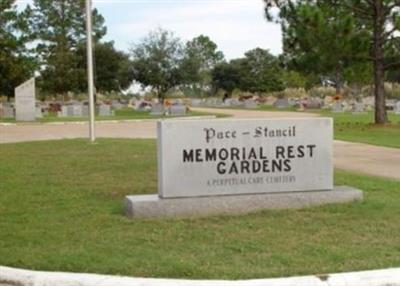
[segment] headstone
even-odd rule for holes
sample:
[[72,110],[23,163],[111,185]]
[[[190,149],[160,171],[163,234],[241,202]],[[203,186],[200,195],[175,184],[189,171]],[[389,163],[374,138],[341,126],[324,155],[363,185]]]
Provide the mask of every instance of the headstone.
[[100,105],[99,110],[99,116],[103,116],[105,117],[113,115],[111,113],[111,109],[110,105],[108,105],[102,104],[104,105]]
[[333,96],[330,96],[328,95],[324,97],[323,104],[325,106],[329,106],[333,101]]
[[276,97],[272,96],[267,96],[264,100],[263,104],[268,105],[273,105],[276,101]]
[[396,105],[395,106],[395,114],[400,114],[400,101],[397,101]]
[[348,202],[362,199],[362,192],[348,188],[333,188],[333,120],[329,118],[297,118],[295,119],[270,119],[178,120],[159,121],[157,127],[158,145],[158,195],[150,195],[130,196],[125,198],[125,208],[127,215],[132,217],[185,216],[230,213],[244,213],[267,208],[301,207],[336,202]]
[[288,98],[288,103],[290,107],[296,107],[300,106],[299,99],[297,98]]
[[349,112],[353,110],[353,105],[351,104],[347,101],[342,101],[342,107],[344,112]]
[[15,115],[17,121],[34,121],[36,117],[35,96],[35,80],[36,79],[32,78],[16,88],[15,89]]
[[36,107],[36,112],[35,117],[38,118],[43,118],[42,108],[39,106]]
[[82,105],[80,104],[72,104],[67,107],[67,112],[68,116],[75,117],[82,117],[83,115],[82,109]]
[[191,106],[196,107],[200,107],[202,104],[202,100],[200,99],[192,99],[191,102]]
[[369,96],[364,98],[363,97],[362,101],[365,105],[373,107],[374,105],[375,107],[375,98],[373,96]]
[[186,115],[187,108],[185,107],[187,106],[181,105],[171,105],[169,109],[169,110],[170,115]]
[[135,102],[135,109],[138,111],[150,111],[152,107],[151,103],[144,100],[139,100]]
[[331,111],[336,113],[343,112],[344,112],[344,110],[343,106],[341,102],[336,102],[334,103],[333,103]]
[[73,105],[68,105],[67,108],[67,116],[71,117],[74,116],[74,110]]
[[223,100],[221,98],[217,98],[216,100],[215,98],[214,106],[217,107],[222,107],[224,104]]
[[244,103],[244,107],[247,109],[256,109],[258,106],[257,102],[255,100],[249,99],[250,100],[246,100]]
[[287,108],[291,105],[289,105],[289,100],[286,98],[279,98],[275,101],[274,106],[275,108],[284,109],[282,108]]
[[229,106],[234,107],[239,107],[243,106],[243,102],[242,102],[238,99],[236,98],[232,98],[234,99],[228,99],[226,100],[229,105]]
[[58,117],[66,117],[70,116],[68,114],[68,110],[69,110],[68,106],[62,105],[61,107],[61,111],[58,111],[57,113]]
[[365,105],[361,102],[356,102],[354,105],[354,107],[353,112],[356,113],[363,113],[365,110]]
[[82,117],[89,117],[89,106],[87,105],[83,105],[82,108]]
[[313,97],[315,98],[310,98],[306,101],[305,106],[305,108],[310,109],[321,109],[323,105],[323,101],[319,98],[317,97]]
[[164,108],[163,104],[159,103],[155,103],[157,104],[153,104],[152,107],[150,115],[155,116],[160,116],[164,115]]
[[78,104],[74,105],[73,106],[73,116],[78,117],[82,117],[82,105]]
[[124,107],[123,103],[122,105],[119,101],[114,100],[111,105],[113,109],[118,110],[122,109]]
[[386,102],[386,109],[390,110],[394,110],[395,109],[396,101],[393,99],[387,99]]
[[15,117],[15,109],[10,105],[3,105],[2,112],[2,118],[7,119],[14,119]]
[[215,107],[217,105],[217,101],[216,98],[207,98],[205,101],[205,106],[208,107]]

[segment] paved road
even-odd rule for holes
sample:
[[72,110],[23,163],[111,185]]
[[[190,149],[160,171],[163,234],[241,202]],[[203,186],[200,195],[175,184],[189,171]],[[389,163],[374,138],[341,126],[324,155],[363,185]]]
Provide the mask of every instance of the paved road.
[[[359,143],[354,143],[339,141],[334,141],[334,163],[336,168],[396,179],[400,181],[400,149],[373,146]],[[7,143],[40,140],[45,140],[83,138],[88,136],[88,126],[84,123],[68,123],[66,124],[36,124],[0,125],[0,143]],[[96,132],[98,137],[107,138],[156,138],[156,125],[155,121],[143,120],[144,121],[108,122],[96,123]],[[283,112],[270,112],[246,110],[224,110],[199,108],[195,110],[197,111],[228,114],[238,118],[266,118],[299,117],[316,117],[316,114]]]

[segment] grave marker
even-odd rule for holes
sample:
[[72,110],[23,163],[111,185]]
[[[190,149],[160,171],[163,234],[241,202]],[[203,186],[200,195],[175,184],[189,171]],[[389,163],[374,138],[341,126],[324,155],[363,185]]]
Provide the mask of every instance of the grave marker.
[[331,111],[337,113],[344,112],[344,110],[343,106],[341,102],[337,102],[333,103]]
[[99,116],[103,116],[105,117],[113,115],[111,113],[111,106],[109,105],[102,104],[104,105],[100,105],[99,110]]
[[43,118],[43,115],[42,108],[39,106],[36,107],[36,112],[35,117],[38,118]]
[[258,106],[257,102],[255,100],[249,99],[250,100],[246,100],[244,103],[244,107],[247,109],[256,109]]
[[400,101],[398,101],[395,106],[395,114],[400,114]]
[[15,117],[15,110],[12,106],[7,104],[8,105],[4,104],[2,110],[2,118],[7,119],[14,119]]
[[187,109],[185,105],[171,105],[169,109],[170,113],[170,115],[186,115],[186,113]]
[[16,88],[15,89],[15,116],[17,121],[34,121],[36,118],[35,95],[35,80],[33,77]]
[[289,105],[289,100],[286,98],[280,98],[276,100],[273,105],[274,105],[275,108],[284,109],[282,108],[287,108],[291,105]]
[[164,105],[160,103],[156,103],[152,105],[152,107],[150,115],[155,116],[160,116],[164,115]]
[[89,117],[89,106],[87,105],[83,105],[82,108],[82,117]]
[[365,110],[365,105],[361,102],[356,102],[354,105],[354,107],[353,112],[356,113],[363,113]]
[[61,107],[61,111],[57,112],[58,117],[68,117],[68,106],[62,105]]

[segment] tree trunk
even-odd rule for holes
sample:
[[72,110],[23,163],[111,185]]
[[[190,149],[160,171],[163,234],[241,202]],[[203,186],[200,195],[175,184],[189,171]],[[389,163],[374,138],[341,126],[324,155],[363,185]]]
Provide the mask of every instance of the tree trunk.
[[335,83],[336,95],[340,95],[341,96],[343,92],[343,79],[342,72],[340,67],[338,67],[336,68],[335,79]]
[[382,0],[375,0],[374,31],[373,47],[374,65],[374,85],[375,107],[375,124],[384,124],[388,122],[386,107],[384,88],[384,78],[385,74],[384,67],[383,37],[384,31],[384,11],[382,5]]

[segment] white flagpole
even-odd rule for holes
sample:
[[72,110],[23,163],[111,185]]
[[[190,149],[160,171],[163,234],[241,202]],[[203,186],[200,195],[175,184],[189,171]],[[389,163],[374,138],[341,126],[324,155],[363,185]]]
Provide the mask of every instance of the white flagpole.
[[87,44],[87,63],[88,85],[89,107],[90,120],[89,125],[90,141],[95,143],[95,118],[94,95],[94,86],[93,65],[92,32],[92,15],[91,0],[86,0],[86,22]]

